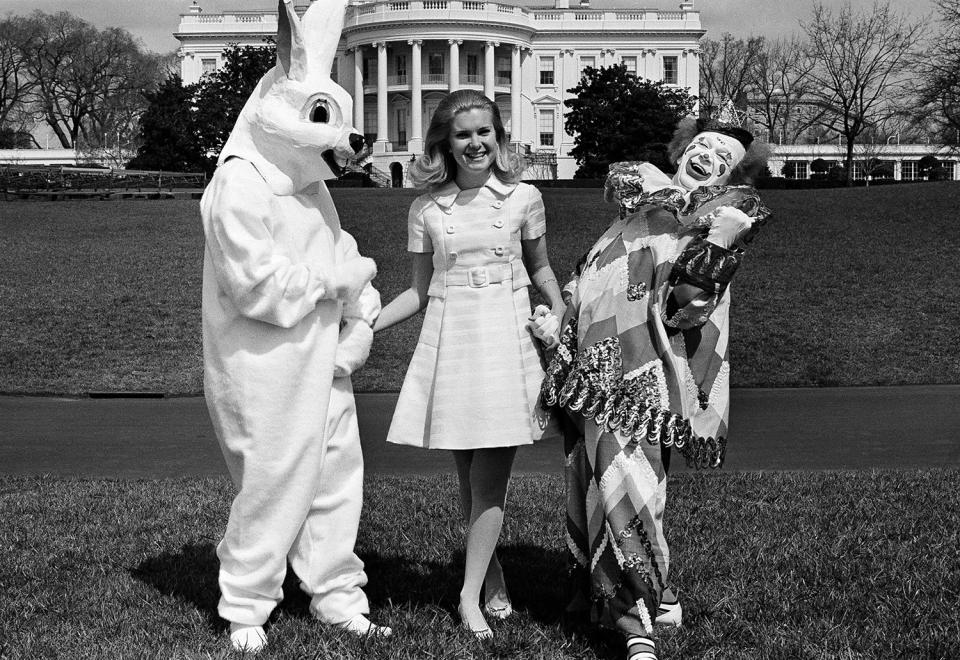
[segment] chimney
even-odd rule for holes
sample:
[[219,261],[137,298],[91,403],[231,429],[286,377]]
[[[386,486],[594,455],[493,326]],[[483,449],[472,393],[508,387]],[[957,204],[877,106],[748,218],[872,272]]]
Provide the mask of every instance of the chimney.
[[189,8],[189,13],[194,15],[202,13],[202,9],[196,0],[194,0]]

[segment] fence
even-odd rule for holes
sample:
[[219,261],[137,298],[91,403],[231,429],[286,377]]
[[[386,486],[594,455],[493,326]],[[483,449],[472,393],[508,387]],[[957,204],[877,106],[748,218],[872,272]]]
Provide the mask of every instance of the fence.
[[31,196],[51,196],[74,194],[78,196],[93,195],[107,196],[114,193],[159,193],[176,189],[204,189],[208,180],[205,173],[187,173],[59,166],[30,166],[0,165],[0,187],[6,199]]

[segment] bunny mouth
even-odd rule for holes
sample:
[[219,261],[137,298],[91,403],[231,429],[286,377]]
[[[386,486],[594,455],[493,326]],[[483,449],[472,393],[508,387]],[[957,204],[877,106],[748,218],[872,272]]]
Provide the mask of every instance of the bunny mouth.
[[335,177],[340,177],[345,172],[345,168],[336,155],[333,149],[327,149],[322,152],[321,156]]

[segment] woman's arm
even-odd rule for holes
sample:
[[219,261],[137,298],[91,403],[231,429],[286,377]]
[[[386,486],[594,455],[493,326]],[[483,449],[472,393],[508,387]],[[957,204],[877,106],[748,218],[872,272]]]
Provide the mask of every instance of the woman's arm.
[[388,328],[409,318],[426,307],[428,300],[428,291],[433,272],[432,253],[412,253],[411,286],[402,292],[382,309],[373,328],[375,332]]
[[562,318],[566,307],[555,275],[549,263],[546,244],[546,236],[542,235],[536,238],[521,240],[524,264],[534,285],[547,301],[553,314],[558,318]]

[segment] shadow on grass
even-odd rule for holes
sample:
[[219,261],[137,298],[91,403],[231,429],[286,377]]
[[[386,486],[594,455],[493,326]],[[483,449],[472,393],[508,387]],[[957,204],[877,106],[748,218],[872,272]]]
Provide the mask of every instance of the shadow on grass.
[[[567,600],[566,559],[562,553],[527,544],[512,544],[498,548],[498,555],[503,566],[514,607],[539,625],[562,629],[565,636],[578,635],[601,657],[614,657],[617,653],[617,641],[608,634],[593,630],[581,622],[564,620],[563,613]],[[458,620],[457,607],[463,576],[464,551],[460,550],[453,553],[449,561],[416,561],[402,556],[366,553],[362,556],[369,581],[365,590],[373,609],[402,607],[415,615],[420,611],[443,609],[454,621]],[[213,633],[222,633],[227,625],[217,612],[219,597],[218,575],[219,564],[213,543],[188,543],[175,553],[163,553],[146,559],[130,572],[133,577],[161,593],[190,605],[203,615]],[[281,614],[293,618],[309,618],[309,597],[300,589],[299,580],[289,565],[283,586],[283,601],[278,605],[271,618]]]

